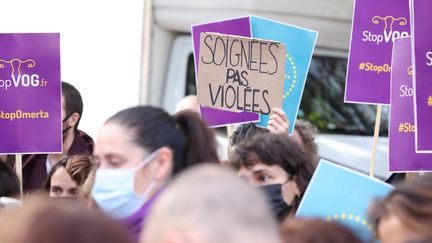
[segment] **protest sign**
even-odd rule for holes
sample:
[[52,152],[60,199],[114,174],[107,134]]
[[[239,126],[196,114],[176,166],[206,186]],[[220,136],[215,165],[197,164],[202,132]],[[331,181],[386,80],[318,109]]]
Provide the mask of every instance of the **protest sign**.
[[[212,32],[230,35],[236,35],[246,37],[251,37],[250,22],[249,17],[241,17],[237,18],[213,22],[194,25],[191,30],[194,50],[195,72],[196,76],[198,76],[199,64],[200,38],[200,34],[203,32]],[[236,112],[220,110],[212,108],[200,107],[200,113],[203,120],[211,127],[218,127],[233,124],[238,124],[259,121],[259,114],[250,112]]]
[[47,153],[62,152],[61,98],[60,73],[60,51],[59,34],[26,34],[0,34],[0,132],[1,136],[0,143],[0,153],[12,154],[23,153]]
[[201,33],[199,67],[197,89],[198,96],[197,98],[200,105],[224,110],[239,111],[247,111],[269,115],[273,107],[282,108],[282,92],[284,83],[285,65],[285,46],[278,42],[212,33]]
[[413,34],[413,44],[414,48],[413,63],[415,76],[414,77],[414,98],[415,120],[416,132],[415,130],[416,151],[419,153],[432,153],[432,34],[432,30],[430,10],[432,9],[432,2],[427,0],[412,0],[411,2]]
[[345,102],[377,104],[389,104],[390,100],[390,86],[391,58],[393,42],[396,38],[410,35],[409,11],[409,2],[405,0],[363,0],[359,1],[355,1],[348,66],[345,93]]
[[335,221],[343,224],[349,227],[360,237],[366,242],[374,237],[371,224],[368,220],[367,213],[367,208],[374,198],[386,196],[391,190],[391,186],[378,180],[349,169],[324,160],[321,160],[310,182],[297,211],[296,217],[316,217],[325,219],[328,221]]
[[406,37],[395,40],[393,50],[391,78],[391,99],[390,114],[389,137],[389,168],[391,172],[410,172],[432,170],[432,154],[417,154],[415,150],[415,135],[413,95],[414,95],[412,76],[411,53],[411,37]]
[[[283,109],[287,116],[290,123],[289,126],[289,133],[292,134],[295,124],[309,68],[316,42],[318,36],[318,32],[311,30],[255,16],[251,16],[252,37],[277,41],[286,45],[285,80],[283,98]],[[266,128],[269,119],[269,115],[260,115],[261,121],[257,124]]]

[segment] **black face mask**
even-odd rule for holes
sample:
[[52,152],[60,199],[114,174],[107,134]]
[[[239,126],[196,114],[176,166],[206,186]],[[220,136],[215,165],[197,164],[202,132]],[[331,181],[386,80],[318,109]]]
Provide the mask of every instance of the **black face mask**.
[[288,205],[284,200],[282,194],[282,185],[280,184],[275,184],[271,185],[268,185],[259,187],[265,192],[265,193],[270,204],[272,210],[275,216],[278,220],[280,222],[282,222],[287,215],[288,215],[292,208],[292,206]]
[[[63,135],[64,137],[65,133],[73,126],[68,126],[62,130]],[[67,116],[62,120],[62,124],[68,119],[72,116],[73,113],[72,113]]]

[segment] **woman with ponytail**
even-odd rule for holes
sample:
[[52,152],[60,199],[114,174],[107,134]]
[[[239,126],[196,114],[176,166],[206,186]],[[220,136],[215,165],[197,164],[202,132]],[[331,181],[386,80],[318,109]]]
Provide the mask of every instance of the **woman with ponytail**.
[[196,113],[185,111],[172,116],[161,109],[148,106],[137,106],[119,112],[107,120],[100,130],[97,140],[94,156],[95,162],[99,167],[96,173],[96,177],[92,195],[98,206],[109,215],[120,220],[126,225],[133,240],[137,242],[140,230],[144,224],[153,203],[172,176],[193,165],[204,162],[218,162],[214,136],[213,132],[207,128]]

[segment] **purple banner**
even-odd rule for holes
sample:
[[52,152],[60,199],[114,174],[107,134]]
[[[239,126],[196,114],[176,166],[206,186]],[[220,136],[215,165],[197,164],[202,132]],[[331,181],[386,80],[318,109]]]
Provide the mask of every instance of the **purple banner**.
[[[250,17],[243,17],[241,18],[233,19],[215,22],[196,25],[192,26],[192,35],[194,48],[195,68],[195,73],[197,74],[199,60],[198,59],[199,56],[200,32],[211,32],[232,35],[247,37],[251,37]],[[232,124],[238,124],[259,121],[259,114],[247,112],[233,112],[204,107],[200,106],[200,110],[201,116],[210,127],[215,127],[224,126]]]
[[389,138],[389,170],[392,172],[407,172],[432,170],[432,154],[417,154],[415,150],[415,133],[413,101],[414,89],[413,91],[411,56],[411,37],[396,39],[394,43],[393,52],[391,78],[391,100],[390,115]]
[[355,1],[348,68],[347,75],[345,95],[345,102],[377,104],[389,104],[390,100],[390,79],[393,39],[410,35],[409,10],[409,4],[408,0],[362,0],[360,1]]
[[432,19],[430,11],[432,10],[432,2],[429,0],[412,0],[412,13],[414,44],[414,69],[415,75],[414,82],[415,96],[414,101],[416,131],[416,151],[419,153],[432,153],[432,27],[431,23]]
[[62,152],[61,101],[60,70],[60,35],[55,33],[45,34],[38,34],[0,34],[0,149],[0,153],[12,154],[17,153],[45,153]]

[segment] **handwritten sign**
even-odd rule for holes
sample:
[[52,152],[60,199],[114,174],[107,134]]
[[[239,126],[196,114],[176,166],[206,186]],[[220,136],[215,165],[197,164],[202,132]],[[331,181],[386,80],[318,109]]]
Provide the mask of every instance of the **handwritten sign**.
[[0,34],[0,132],[1,136],[0,143],[0,153],[50,153],[62,151],[61,103],[60,68],[60,34],[22,34]]
[[356,0],[355,2],[348,67],[345,94],[345,102],[377,104],[390,104],[390,85],[391,59],[393,42],[396,38],[410,36],[409,2],[405,0]]
[[360,173],[322,159],[316,169],[297,211],[296,217],[317,217],[332,221],[338,222],[347,226],[367,243],[373,238],[372,223],[368,221],[367,210],[370,203],[377,197],[384,197],[392,190],[392,186]]
[[413,35],[414,55],[413,59],[414,63],[414,87],[415,91],[414,94],[415,124],[417,128],[415,132],[416,140],[416,151],[419,153],[432,153],[432,33],[431,17],[430,12],[432,6],[432,2],[427,0],[411,0],[412,7]]
[[246,111],[265,114],[270,114],[272,108],[277,107],[282,108],[282,93],[284,81],[285,51],[285,46],[278,42],[210,33],[201,33],[200,56],[199,62],[200,68],[198,72],[198,103],[202,105],[216,108],[224,110],[239,111]]
[[432,154],[418,154],[415,150],[415,133],[416,127],[414,123],[414,103],[413,99],[414,93],[412,77],[413,73],[411,62],[411,37],[395,39],[393,50],[391,80],[391,98],[390,115],[389,138],[389,168],[391,172],[414,172],[419,171],[432,170]]
[[[234,35],[247,37],[251,37],[250,18],[247,16],[236,18],[223,20],[212,22],[193,25],[191,29],[194,49],[195,73],[198,76],[199,65],[200,41],[201,32],[215,32],[230,35]],[[259,114],[250,112],[235,112],[216,109],[208,107],[200,106],[200,114],[202,119],[211,127],[218,127],[233,124],[239,124],[259,121]]]

